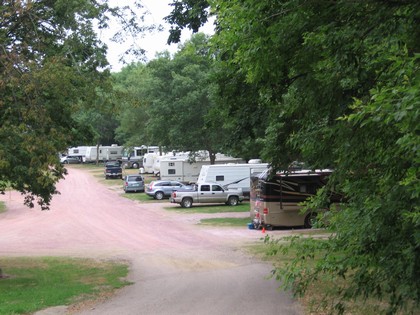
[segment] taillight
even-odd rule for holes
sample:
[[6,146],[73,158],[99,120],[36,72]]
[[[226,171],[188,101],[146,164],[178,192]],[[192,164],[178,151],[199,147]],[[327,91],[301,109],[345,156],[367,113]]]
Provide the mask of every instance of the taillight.
[[258,211],[255,216],[257,219],[260,218],[260,213]]
[[175,198],[176,198],[176,192],[174,192],[176,191],[172,192],[172,197]]
[[264,208],[263,211],[263,212],[265,215],[268,214],[268,208]]

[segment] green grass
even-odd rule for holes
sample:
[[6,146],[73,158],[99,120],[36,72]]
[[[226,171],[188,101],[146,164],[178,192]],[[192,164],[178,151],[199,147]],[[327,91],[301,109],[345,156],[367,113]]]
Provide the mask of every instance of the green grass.
[[238,206],[230,206],[222,204],[215,205],[195,204],[190,208],[182,208],[181,206],[173,207],[164,207],[166,210],[175,211],[182,213],[216,213],[239,212],[249,212],[250,210],[250,206],[248,202],[241,202],[243,203],[236,205]]
[[0,213],[6,212],[6,207],[4,202],[2,201],[0,201]]
[[204,219],[200,220],[200,225],[209,225],[223,227],[240,227],[247,228],[247,224],[250,222],[250,218],[210,218],[208,219]]
[[126,286],[130,283],[124,280],[128,272],[128,265],[124,263],[107,262],[85,259],[42,257],[38,258],[19,258],[0,258],[0,265],[3,275],[0,279],[0,314],[27,314],[53,306],[68,305],[78,302],[95,299],[102,295],[110,293],[116,289]]

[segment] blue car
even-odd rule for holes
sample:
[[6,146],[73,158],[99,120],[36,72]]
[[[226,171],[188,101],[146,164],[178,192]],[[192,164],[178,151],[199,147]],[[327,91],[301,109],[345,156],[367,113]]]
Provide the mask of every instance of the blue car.
[[124,179],[124,184],[123,188],[125,192],[125,193],[132,192],[144,192],[144,180],[142,176],[140,175],[126,175]]

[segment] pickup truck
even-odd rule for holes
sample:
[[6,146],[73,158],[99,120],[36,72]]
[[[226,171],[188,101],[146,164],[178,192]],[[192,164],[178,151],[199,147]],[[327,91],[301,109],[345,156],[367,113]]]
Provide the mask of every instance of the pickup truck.
[[119,163],[120,162],[108,162],[105,164],[105,168],[104,173],[105,179],[112,178],[118,178],[122,179],[122,169]]
[[231,190],[225,189],[221,186],[217,184],[213,183],[202,183],[194,185],[193,189],[183,189],[172,192],[170,199],[171,203],[177,203],[181,205],[181,207],[188,208],[192,207],[193,203],[224,203],[228,205],[236,206],[238,203],[243,201],[243,194],[241,190]]

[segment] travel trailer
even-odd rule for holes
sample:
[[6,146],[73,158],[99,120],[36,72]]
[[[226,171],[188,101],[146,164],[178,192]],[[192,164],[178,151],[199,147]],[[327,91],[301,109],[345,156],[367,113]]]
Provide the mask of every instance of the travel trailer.
[[154,166],[157,158],[158,160],[159,156],[159,153],[146,153],[145,155],[144,153],[142,168],[143,166],[143,172],[149,174],[153,174],[154,172]]
[[77,157],[80,161],[81,162],[83,161],[83,157],[87,154],[86,153],[88,146],[80,146],[76,147],[73,147],[69,148],[67,152],[67,156],[72,157]]
[[145,154],[150,153],[159,153],[159,147],[157,146],[149,146],[143,145],[136,147],[132,147],[124,149],[122,159],[123,165],[127,168],[138,168],[143,167],[143,159]]
[[245,163],[233,164],[229,163],[229,164],[202,165],[200,173],[198,177],[197,183],[204,182],[212,182],[231,189],[241,189],[245,198],[249,198],[250,192],[250,181],[251,169],[254,174],[261,173],[268,169],[269,165],[268,163]]
[[[311,228],[319,212],[323,212],[328,209],[316,209],[301,214],[302,207],[300,203],[315,195],[318,189],[326,185],[329,174],[330,176],[333,170],[303,170],[288,172],[279,172],[273,175],[269,169],[264,172],[259,174],[251,175],[250,206],[250,215],[252,222],[254,228],[263,228],[303,226],[307,228]],[[330,204],[339,203],[342,197],[335,193],[331,192],[330,197]]]
[[[201,151],[199,156],[195,158],[195,162],[191,162],[190,154],[188,152],[178,153],[175,155],[167,155],[160,158],[160,178],[163,180],[174,180],[189,183],[196,183],[203,165],[210,165],[210,160],[206,151]],[[217,153],[215,161],[216,164],[237,163],[244,163],[244,160],[240,158],[235,158]]]
[[99,161],[103,162],[108,161],[116,161],[121,159],[122,155],[123,147],[115,144],[114,144],[110,146],[99,146],[99,148],[96,146],[90,146],[86,148],[86,152],[82,159],[84,163],[87,163]]

